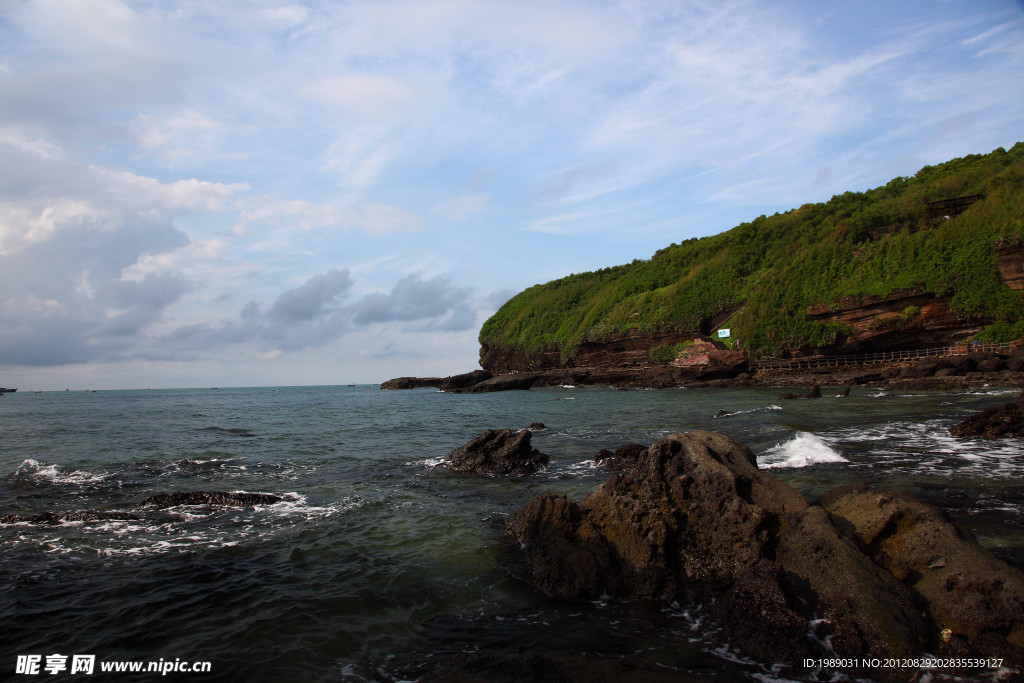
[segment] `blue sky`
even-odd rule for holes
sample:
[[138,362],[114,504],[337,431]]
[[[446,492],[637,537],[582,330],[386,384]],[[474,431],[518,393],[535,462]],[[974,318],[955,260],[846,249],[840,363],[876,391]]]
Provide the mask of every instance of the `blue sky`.
[[0,384],[24,390],[363,383],[404,375],[448,375],[477,368],[478,327],[506,298],[525,287],[568,274],[650,257],[658,248],[851,189],[861,191],[949,158],[1011,146],[1024,137],[1024,4],[1007,0],[939,0],[896,2],[583,2],[397,1],[307,2],[235,1],[0,0]]

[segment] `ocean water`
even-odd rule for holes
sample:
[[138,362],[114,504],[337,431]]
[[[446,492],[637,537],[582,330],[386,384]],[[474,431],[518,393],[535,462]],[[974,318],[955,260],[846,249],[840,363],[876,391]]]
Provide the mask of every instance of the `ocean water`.
[[[0,515],[124,509],[153,494],[187,490],[266,492],[284,497],[280,503],[252,508],[197,506],[138,511],[139,520],[0,525],[0,679],[14,678],[19,655],[92,654],[99,661],[210,662],[210,674],[188,674],[187,680],[414,680],[446,655],[495,649],[621,656],[637,652],[671,670],[678,642],[699,648],[711,664],[725,662],[740,674],[764,680],[778,673],[771,662],[749,661],[730,651],[727,632],[706,627],[699,604],[655,608],[608,600],[590,603],[554,602],[539,597],[513,575],[511,549],[501,532],[506,518],[537,493],[554,492],[580,499],[610,475],[592,465],[594,452],[631,442],[648,444],[672,432],[699,429],[720,431],[750,446],[762,467],[810,496],[856,480],[908,490],[945,507],[1003,560],[1024,567],[1024,445],[1019,439],[995,442],[954,440],[946,429],[969,415],[1014,399],[1015,391],[985,388],[957,393],[898,392],[856,387],[848,398],[784,401],[776,397],[789,388],[636,391],[590,388],[559,388],[477,395],[448,395],[432,389],[384,392],[373,386],[20,393],[0,397]],[[549,428],[533,435],[533,444],[552,458],[546,471],[526,477],[502,478],[451,473],[442,463],[446,452],[489,428],[522,428],[539,421]],[[722,408],[733,415],[712,418]]]

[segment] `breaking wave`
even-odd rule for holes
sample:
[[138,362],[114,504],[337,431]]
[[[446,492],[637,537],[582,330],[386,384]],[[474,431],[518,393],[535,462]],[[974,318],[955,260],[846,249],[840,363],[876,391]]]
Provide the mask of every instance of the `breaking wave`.
[[799,432],[789,440],[768,449],[758,457],[758,466],[763,469],[784,468],[799,468],[828,463],[841,463],[849,461],[812,432]]

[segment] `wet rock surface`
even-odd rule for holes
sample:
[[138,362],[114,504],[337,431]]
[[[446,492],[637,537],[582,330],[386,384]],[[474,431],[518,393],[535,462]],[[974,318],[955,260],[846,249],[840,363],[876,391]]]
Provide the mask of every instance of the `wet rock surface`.
[[532,473],[548,463],[548,456],[531,446],[532,431],[528,428],[514,433],[510,428],[500,430],[487,430],[469,442],[449,452],[445,460],[449,468],[458,472],[498,475],[518,475]]
[[595,463],[600,467],[615,470],[622,470],[631,468],[642,454],[646,451],[646,447],[639,444],[626,444],[619,447],[614,451],[607,449],[603,449],[595,454]]
[[[603,595],[669,601],[703,600],[730,635],[731,642],[750,656],[777,661],[782,657],[798,671],[803,658],[821,656],[903,658],[938,652],[960,652],[983,658],[998,650],[1010,662],[1018,661],[1024,649],[1024,575],[989,554],[938,510],[909,495],[852,484],[830,492],[811,505],[798,491],[758,470],[750,449],[723,435],[704,431],[671,435],[644,450],[630,469],[614,475],[579,503],[551,494],[536,496],[506,522],[506,533],[516,543],[519,574],[539,592],[561,599],[591,599]],[[882,680],[905,680],[910,670],[879,668],[845,672]]]
[[242,507],[251,507],[259,505],[268,505],[280,502],[282,498],[273,494],[236,492],[208,491],[179,491],[170,493],[154,495],[147,498],[134,507],[139,508],[167,508],[182,505],[208,505]]
[[[253,507],[259,505],[270,505],[283,500],[280,496],[264,493],[226,492],[215,491],[178,491],[148,497],[139,503],[131,506],[131,510],[163,509],[184,505],[198,505],[240,507]],[[28,523],[43,525],[59,525],[69,522],[93,522],[137,520],[141,518],[139,513],[125,510],[106,511],[102,510],[84,510],[61,513],[46,512],[30,515],[13,514],[9,515],[0,515],[0,524]]]
[[989,409],[971,417],[950,429],[950,433],[956,437],[992,438],[1011,437],[1024,437],[1024,390],[1015,402],[1006,404],[1000,407]]
[[779,399],[784,400],[822,398],[821,389],[818,384],[814,384],[809,392],[801,395],[796,395],[792,393],[785,393],[779,396]]

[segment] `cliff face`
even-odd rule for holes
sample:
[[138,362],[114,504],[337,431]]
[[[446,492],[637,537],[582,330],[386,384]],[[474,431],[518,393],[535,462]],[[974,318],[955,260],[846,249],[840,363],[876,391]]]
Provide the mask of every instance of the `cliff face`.
[[[839,322],[850,330],[830,347],[812,350],[789,350],[792,355],[853,354],[904,349],[939,347],[953,345],[976,333],[992,320],[981,318],[967,321],[950,311],[948,300],[921,293],[903,291],[883,298],[875,296],[846,297],[834,305],[810,307],[807,311],[809,319],[824,322]],[[518,351],[506,351],[482,344],[480,356],[481,367],[495,375],[543,370],[582,368],[616,369],[635,368],[664,365],[651,360],[650,351],[657,346],[677,344],[694,338],[690,334],[647,335],[633,329],[628,335],[613,337],[601,342],[589,342],[581,345],[572,360],[564,361],[558,351],[542,352],[530,356]],[[742,352],[728,352],[718,343],[719,348],[698,359],[701,364],[719,368],[736,368],[742,364]],[[1016,278],[1024,287],[1024,248],[1017,252],[1018,260],[1003,259],[1011,273],[1022,271]]]
[[851,354],[904,349],[937,347],[953,345],[976,333],[992,320],[985,319],[965,320],[950,312],[948,300],[927,294],[907,292],[897,292],[885,298],[869,296],[843,298],[837,305],[813,307],[807,311],[810,319],[825,322],[840,322],[851,331],[831,347],[820,350],[827,354]]
[[1001,280],[1010,288],[1016,290],[1024,290],[1024,245],[1012,246],[1007,245],[1001,247],[997,250],[998,258],[998,266]]
[[632,329],[627,336],[615,336],[601,342],[588,342],[581,345],[573,358],[564,362],[559,351],[542,352],[529,356],[519,351],[506,351],[494,348],[482,342],[480,354],[481,367],[495,375],[542,370],[589,367],[606,368],[620,368],[651,366],[650,350],[656,346],[677,344],[692,339],[692,335],[675,334],[657,335],[647,335]]

